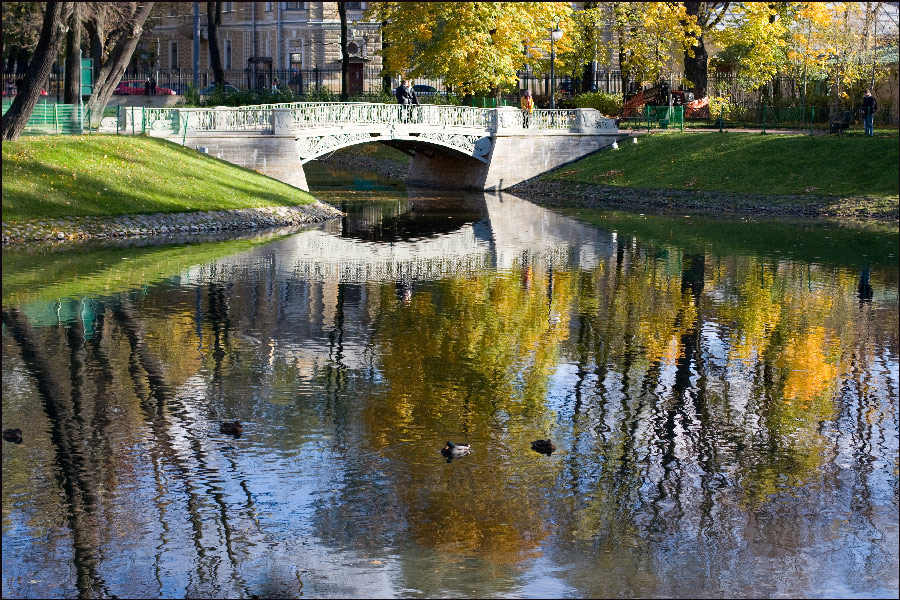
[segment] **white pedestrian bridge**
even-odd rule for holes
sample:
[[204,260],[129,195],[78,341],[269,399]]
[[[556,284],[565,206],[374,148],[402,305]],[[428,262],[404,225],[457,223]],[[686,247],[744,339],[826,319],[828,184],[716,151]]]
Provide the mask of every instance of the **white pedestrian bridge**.
[[[142,132],[205,151],[216,157],[258,171],[307,190],[303,164],[347,146],[374,142],[387,143],[413,155],[407,179],[409,183],[449,189],[503,189],[613,144],[619,133],[615,122],[593,109],[536,110],[530,116],[515,107],[483,108],[437,105],[406,106],[372,103],[291,103],[236,107],[194,108],[145,108],[140,114]],[[124,111],[125,117],[137,118],[133,112]]]

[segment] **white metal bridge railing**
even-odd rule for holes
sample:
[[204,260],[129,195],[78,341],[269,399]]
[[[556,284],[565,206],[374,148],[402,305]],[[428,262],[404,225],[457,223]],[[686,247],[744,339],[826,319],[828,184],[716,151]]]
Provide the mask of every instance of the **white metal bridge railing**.
[[271,132],[276,128],[274,114],[289,115],[290,130],[297,130],[352,125],[413,125],[473,129],[491,133],[503,129],[525,129],[533,131],[591,131],[616,129],[614,121],[604,118],[599,112],[589,109],[536,110],[530,115],[511,107],[489,109],[457,106],[433,105],[407,106],[373,103],[291,103],[258,105],[241,107],[195,108],[145,108],[142,113],[141,131],[150,131],[179,133],[188,131],[237,131]]

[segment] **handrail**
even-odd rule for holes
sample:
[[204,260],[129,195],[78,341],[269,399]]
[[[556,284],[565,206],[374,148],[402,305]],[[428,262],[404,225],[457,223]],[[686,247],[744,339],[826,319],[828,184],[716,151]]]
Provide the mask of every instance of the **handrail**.
[[144,116],[149,130],[177,132],[184,128],[186,122],[189,129],[205,131],[273,131],[273,110],[289,110],[291,130],[350,125],[381,124],[395,126],[423,125],[493,132],[503,129],[524,129],[538,131],[577,131],[615,128],[614,122],[589,109],[567,109],[535,110],[530,116],[512,106],[490,109],[448,105],[401,106],[396,104],[320,102],[270,104],[236,107],[194,108],[144,108]]

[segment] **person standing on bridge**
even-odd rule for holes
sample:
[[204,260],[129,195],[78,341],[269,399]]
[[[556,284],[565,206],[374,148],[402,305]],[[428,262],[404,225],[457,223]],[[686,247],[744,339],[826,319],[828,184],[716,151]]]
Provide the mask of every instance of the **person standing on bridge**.
[[530,127],[532,117],[534,109],[534,101],[530,90],[526,90],[521,99],[521,107],[524,113],[524,125],[526,128]]
[[418,106],[419,102],[414,91],[411,87],[409,80],[403,80],[400,86],[396,89],[395,94],[398,102],[401,106],[400,111],[400,120],[405,123],[409,121],[413,105]]

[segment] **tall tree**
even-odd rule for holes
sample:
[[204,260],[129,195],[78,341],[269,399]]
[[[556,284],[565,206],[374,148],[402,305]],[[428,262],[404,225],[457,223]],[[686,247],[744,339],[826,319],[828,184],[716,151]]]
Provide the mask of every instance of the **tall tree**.
[[27,69],[28,64],[35,48],[41,31],[44,11],[44,2],[3,2],[2,19],[2,55],[7,62],[3,65],[3,72],[24,73]]
[[66,16],[72,11],[72,2],[47,2],[43,19],[43,23],[37,45],[16,97],[8,110],[2,117],[2,140],[13,141],[17,139],[24,129],[40,96],[40,90],[49,77],[52,66],[57,57],[60,44],[66,28]]
[[[631,78],[641,84],[654,84],[662,77],[675,71],[674,56],[680,52],[690,52],[689,48],[699,31],[695,17],[688,14],[682,4],[667,2],[616,2],[613,7],[615,37],[612,43],[619,54],[623,83]],[[628,89],[623,84],[623,91]]]
[[80,103],[81,89],[80,83],[81,75],[81,51],[82,29],[82,3],[75,2],[71,13],[66,40],[64,104],[76,104]]
[[349,78],[350,58],[348,48],[348,26],[346,2],[337,2],[340,21],[340,35],[341,61],[341,100],[346,101],[349,96]]
[[[381,37],[381,53],[383,57],[387,53],[389,46],[389,41],[386,34],[386,30],[387,22],[383,21],[382,20],[380,33]],[[391,75],[387,70],[384,70],[382,77],[382,88],[384,92],[389,94],[392,93],[393,83]]]
[[725,16],[729,8],[730,2],[684,2],[687,15],[692,17],[698,28],[690,34],[691,46],[684,51],[684,77],[690,81],[691,89],[697,98],[707,97],[708,87],[708,53],[705,42],[705,36],[717,27]]
[[134,3],[117,3],[122,5],[123,13],[119,19],[115,33],[107,39],[116,39],[105,59],[101,61],[95,56],[95,64],[101,62],[99,69],[95,67],[95,76],[93,92],[86,104],[93,123],[97,123],[114,91],[116,86],[121,79],[139,41],[145,24],[153,6],[153,2],[146,2],[142,4]]
[[440,77],[458,93],[486,92],[518,84],[517,71],[522,66],[524,46],[532,56],[549,55],[549,30],[559,25],[564,27],[572,9],[568,3],[539,2],[378,2],[370,4],[365,19],[387,22],[381,33],[390,40],[390,45],[383,49],[386,74],[395,75]]
[[110,3],[102,2],[92,3],[91,9],[86,11],[84,22],[84,26],[88,39],[90,54],[93,60],[93,71],[95,80],[101,64],[104,58],[104,54],[106,45],[106,37],[107,23]]
[[225,76],[218,44],[218,28],[221,23],[222,2],[206,2],[207,14],[208,41],[210,60],[213,71],[215,86],[220,87],[225,86]]

